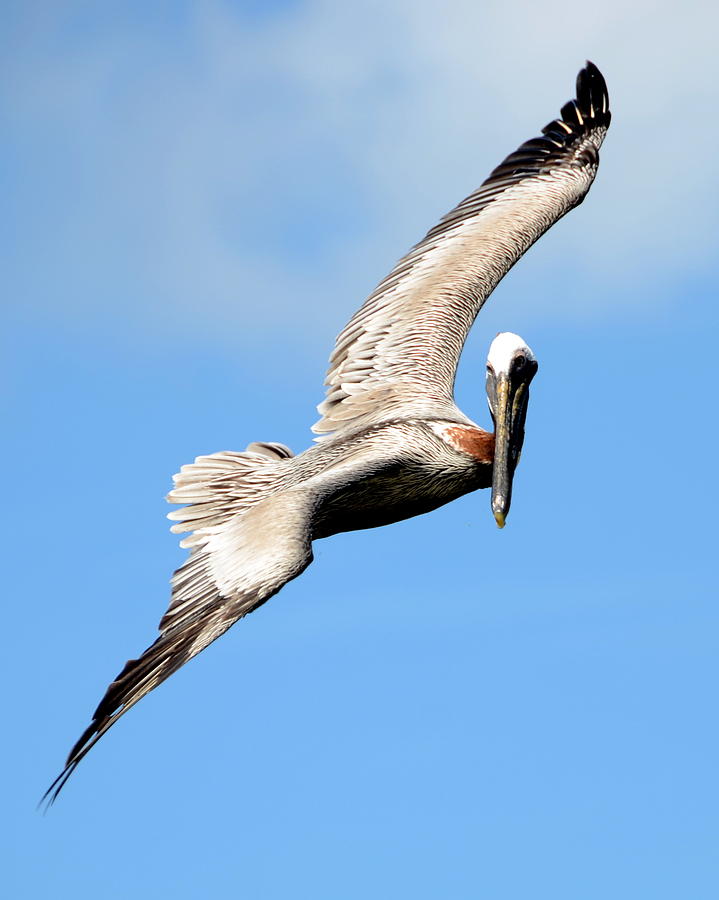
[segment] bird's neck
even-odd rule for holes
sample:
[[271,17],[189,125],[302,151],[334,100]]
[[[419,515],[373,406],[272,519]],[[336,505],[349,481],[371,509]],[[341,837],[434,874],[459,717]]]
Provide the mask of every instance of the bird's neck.
[[437,425],[436,430],[445,442],[457,451],[470,456],[478,462],[491,465],[494,459],[495,440],[494,435],[476,426],[456,423],[442,423]]

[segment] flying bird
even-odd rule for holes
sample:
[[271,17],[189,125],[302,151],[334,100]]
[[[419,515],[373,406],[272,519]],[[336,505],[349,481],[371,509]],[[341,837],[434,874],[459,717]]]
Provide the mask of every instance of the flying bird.
[[454,404],[453,387],[460,354],[476,315],[501,278],[547,229],[584,199],[598,171],[598,152],[610,123],[606,84],[598,68],[589,62],[577,75],[576,97],[562,107],[560,116],[507,157],[475,191],[448,213],[399,262],[362,305],[337,338],[326,379],[327,391],[314,431],[321,435],[313,446],[296,456],[283,443],[253,443],[243,452],[228,451],[200,457],[177,473],[167,501],[184,507],[169,513],[174,533],[190,533],[180,543],[191,552],[172,578],[172,598],[159,626],[160,636],[139,658],[129,660],[102,698],[91,722],[71,750],[65,767],[42,798],[52,803],[89,749],[138,701],[247,614],[259,607],[311,563],[312,541],[341,532],[376,527],[425,513],[469,492],[491,486],[491,511],[502,528],[510,506],[514,472],[522,448],[530,383],[538,368],[534,353],[518,335],[502,332],[492,342],[487,361],[486,390],[494,428],[493,434],[476,425]]

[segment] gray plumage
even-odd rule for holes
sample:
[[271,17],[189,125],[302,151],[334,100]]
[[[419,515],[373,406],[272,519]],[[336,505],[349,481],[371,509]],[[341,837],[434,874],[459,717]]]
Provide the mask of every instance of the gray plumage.
[[[328,396],[318,408],[322,417],[313,430],[324,435],[317,444],[296,457],[282,443],[251,443],[244,453],[228,451],[198,458],[176,475],[168,500],[184,507],[169,514],[174,532],[188,533],[180,544],[191,552],[172,580],[172,599],[160,625],[160,637],[137,659],[129,660],[103,697],[90,724],[70,752],[65,768],[44,796],[52,803],[80,761],[101,737],[133,705],[242,617],[261,605],[312,561],[312,541],[338,532],[383,525],[429,511],[461,495],[493,483],[494,438],[457,409],[453,397],[454,376],[465,340],[478,311],[501,278],[540,235],[585,197],[598,169],[598,151],[610,122],[606,85],[598,69],[589,62],[577,78],[577,98],[563,107],[562,116],[504,160],[480,188],[455,207],[393,268],[338,336],[326,380]],[[537,367],[531,351],[518,337],[502,335],[493,344],[496,361],[508,347],[505,378],[518,383],[524,370],[521,417],[515,425],[510,470],[511,476],[523,438],[528,385]]]

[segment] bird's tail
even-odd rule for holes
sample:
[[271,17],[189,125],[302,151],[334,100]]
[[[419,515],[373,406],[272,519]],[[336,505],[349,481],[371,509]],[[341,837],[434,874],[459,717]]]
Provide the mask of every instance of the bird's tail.
[[286,461],[294,455],[284,444],[257,442],[249,445],[244,452],[225,451],[196,458],[194,463],[183,466],[178,474],[173,476],[174,486],[166,498],[170,504],[188,504],[168,514],[168,518],[177,523],[170,528],[173,533],[194,532],[179,542],[181,547],[194,548],[204,544],[213,530],[225,524],[229,518],[265,499],[281,487],[287,473]]

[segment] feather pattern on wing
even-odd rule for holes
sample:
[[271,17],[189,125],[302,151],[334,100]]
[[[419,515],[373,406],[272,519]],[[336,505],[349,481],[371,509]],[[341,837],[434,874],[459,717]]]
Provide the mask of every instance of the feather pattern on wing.
[[453,403],[454,378],[462,348],[476,315],[495,286],[524,252],[555,222],[583,200],[596,175],[600,148],[610,122],[607,88],[600,71],[590,62],[577,76],[576,98],[563,106],[560,118],[549,123],[538,137],[523,144],[493,171],[483,184],[442,219],[392,270],[365,302],[337,338],[326,380],[328,396],[318,408],[322,418],[312,427],[316,433],[352,431],[387,420],[420,417],[442,417],[469,422]]
[[160,637],[136,659],[130,659],[106,691],[89,725],[71,750],[64,769],[42,798],[52,804],[81,760],[97,742],[133,705],[226,631],[237,620],[257,608],[306,568],[311,560],[311,521],[314,499],[311,488],[297,486],[276,492],[283,479],[283,462],[293,455],[283,444],[252,444],[245,453],[225,452],[199,458],[175,476],[175,489],[167,496],[170,502],[192,504],[169,514],[170,518],[179,522],[171,530],[194,532],[181,543],[191,548],[190,556],[172,577],[172,600],[160,623]]

